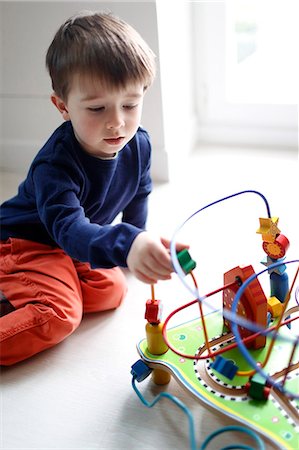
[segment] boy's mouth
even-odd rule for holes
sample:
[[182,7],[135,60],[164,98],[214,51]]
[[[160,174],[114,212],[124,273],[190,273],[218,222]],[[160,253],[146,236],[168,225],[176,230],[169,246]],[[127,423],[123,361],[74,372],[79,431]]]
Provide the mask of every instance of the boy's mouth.
[[119,145],[124,141],[124,137],[119,137],[115,138],[110,138],[104,139],[105,142],[110,145]]

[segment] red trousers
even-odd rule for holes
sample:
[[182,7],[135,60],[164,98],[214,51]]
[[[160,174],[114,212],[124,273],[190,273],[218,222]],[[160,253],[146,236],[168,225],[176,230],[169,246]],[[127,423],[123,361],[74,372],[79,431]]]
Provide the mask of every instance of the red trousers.
[[0,289],[10,304],[12,310],[0,318],[0,365],[10,365],[19,362],[60,342],[74,331],[80,324],[83,313],[95,312],[118,308],[127,291],[126,277],[119,268],[92,270],[88,263],[81,263],[69,257],[61,249],[21,239],[10,239],[0,245]]

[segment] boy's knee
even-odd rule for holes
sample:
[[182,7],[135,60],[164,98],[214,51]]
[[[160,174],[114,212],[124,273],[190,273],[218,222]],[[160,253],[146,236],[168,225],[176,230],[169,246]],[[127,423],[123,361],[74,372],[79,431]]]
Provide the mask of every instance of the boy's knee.
[[47,336],[51,336],[51,346],[59,343],[72,334],[79,326],[82,320],[82,313],[80,316],[76,314],[69,314],[63,318],[60,314],[55,314],[48,324]]
[[106,281],[105,286],[102,292],[99,292],[100,296],[98,306],[99,310],[103,310],[114,309],[119,307],[127,293],[127,289],[128,290],[126,277],[120,268],[116,267],[117,268],[109,269],[105,270],[104,273],[106,277]]
[[0,350],[0,364],[6,366],[14,364],[29,358],[37,354],[58,344],[74,332],[79,325],[82,319],[82,312],[70,311],[66,312],[41,304],[28,304],[24,307],[16,310],[1,319]]
[[125,276],[121,269],[117,268],[118,270],[116,271],[117,275],[113,278],[113,288],[111,293],[111,297],[114,297],[115,306],[113,307],[117,308],[122,302],[127,293],[128,289],[126,277]]
[[122,302],[128,290],[126,277],[120,268],[116,267],[111,269],[102,269],[93,274],[93,279],[82,284],[82,288],[84,305],[84,313],[103,311],[118,308]]

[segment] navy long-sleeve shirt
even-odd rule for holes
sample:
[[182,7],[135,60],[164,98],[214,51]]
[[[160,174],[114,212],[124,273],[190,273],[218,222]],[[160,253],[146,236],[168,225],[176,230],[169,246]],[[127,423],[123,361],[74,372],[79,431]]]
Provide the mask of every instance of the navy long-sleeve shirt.
[[[119,153],[116,158],[107,160],[99,159],[84,152],[76,139],[70,122],[65,122],[55,131],[34,159],[25,180],[19,187],[17,195],[1,205],[1,240],[6,240],[10,237],[25,239],[60,247],[71,257],[84,262],[89,262],[93,268],[99,267],[108,268],[115,266],[126,266],[127,255],[134,239],[145,227],[147,215],[147,197],[151,190],[150,165],[151,146],[147,132],[140,127],[132,139]],[[123,213],[121,222],[111,225],[119,213]]]

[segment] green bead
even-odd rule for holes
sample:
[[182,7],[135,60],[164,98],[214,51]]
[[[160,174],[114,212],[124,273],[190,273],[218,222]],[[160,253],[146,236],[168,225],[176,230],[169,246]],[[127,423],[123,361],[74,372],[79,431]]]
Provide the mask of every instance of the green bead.
[[178,253],[177,252],[177,256],[179,263],[181,267],[185,273],[186,274],[190,273],[196,266],[196,262],[192,259],[187,249],[184,249]]

